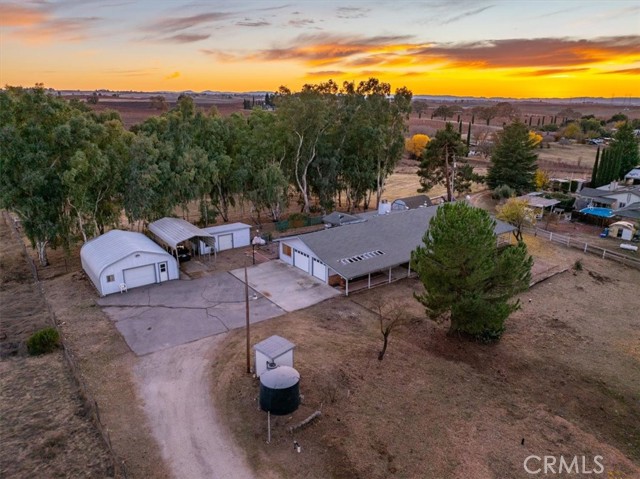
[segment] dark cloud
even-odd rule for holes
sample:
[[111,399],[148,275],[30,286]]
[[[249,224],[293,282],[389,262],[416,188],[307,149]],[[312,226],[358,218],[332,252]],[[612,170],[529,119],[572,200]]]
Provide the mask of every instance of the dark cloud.
[[358,7],[339,7],[336,12],[336,16],[340,18],[350,19],[354,19],[366,17],[370,9],[366,8]]
[[200,41],[208,39],[212,35],[208,34],[192,34],[185,33],[181,34],[178,34],[168,37],[160,39],[165,42],[176,43],[191,43]]
[[516,67],[575,66],[598,62],[609,61],[614,57],[636,54],[640,59],[640,36],[622,36],[581,40],[563,38],[511,39],[455,44],[447,44],[431,46],[417,50],[413,54],[419,57],[440,57],[452,63],[462,66],[471,64],[491,68]]
[[590,70],[590,68],[552,68],[550,69],[543,69],[527,72],[521,72],[515,73],[509,76],[528,77],[549,76],[566,74],[575,73],[582,73]]
[[602,72],[602,74],[617,74],[636,75],[640,75],[640,68],[626,68],[628,69],[623,69],[611,71]]
[[314,20],[310,19],[293,19],[288,22],[288,25],[299,28],[308,26],[312,25],[316,23]]
[[243,20],[245,21],[240,21],[236,22],[236,25],[240,26],[253,27],[259,27],[268,26],[272,24],[268,22],[263,20],[261,21],[251,21],[247,19]]
[[439,22],[442,25],[450,24],[462,19],[473,16],[477,15],[493,7],[494,6],[487,6],[479,8],[472,10],[463,12],[452,17],[446,18]]
[[148,32],[162,34],[167,34],[199,26],[226,19],[231,15],[227,13],[217,12],[207,12],[185,17],[172,17],[159,19],[144,27],[143,30]]

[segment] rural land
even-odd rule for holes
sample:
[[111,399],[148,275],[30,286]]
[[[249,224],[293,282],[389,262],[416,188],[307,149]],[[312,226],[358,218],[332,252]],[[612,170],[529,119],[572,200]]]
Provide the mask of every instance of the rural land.
[[[286,288],[277,276],[278,238],[324,229],[323,225],[284,229],[279,223],[300,213],[302,204],[293,199],[275,220],[256,214],[247,200],[230,203],[224,217],[208,224],[197,200],[174,208],[173,215],[203,227],[241,221],[268,239],[265,244],[237,248],[179,263],[179,279],[100,297],[80,262],[81,239],[49,249],[45,266],[15,211],[3,211],[0,223],[0,476],[8,478],[302,478],[534,478],[522,466],[532,456],[531,468],[542,466],[545,457],[580,458],[580,474],[564,471],[552,477],[593,477],[625,479],[640,478],[640,258],[637,249],[620,251],[620,239],[602,236],[603,224],[582,222],[563,215],[524,228],[523,240],[534,262],[530,287],[516,295],[521,307],[507,318],[501,340],[490,344],[449,333],[449,322],[431,321],[416,298],[426,290],[416,275],[345,295],[341,287],[309,307],[288,307],[296,298],[277,299],[277,290]],[[482,176],[491,168],[491,154],[481,150],[516,116],[542,136],[535,150],[538,168],[560,183],[589,182],[601,150],[600,135],[561,135],[572,118],[640,120],[640,106],[603,101],[509,101],[518,111],[484,120],[472,119],[472,109],[496,104],[488,99],[440,100],[415,98],[403,136],[426,135],[432,139],[450,120],[470,146],[466,161]],[[294,344],[294,368],[300,373],[300,405],[292,414],[268,416],[260,407],[260,379],[246,370],[247,340],[243,267],[248,271],[251,309],[250,345],[278,334]],[[127,131],[180,106],[177,94],[104,92],[98,96],[64,91],[61,98],[84,103],[98,115],[116,111]],[[405,150],[385,183],[381,198],[391,201],[418,195],[420,162]],[[248,117],[260,95],[189,94],[197,111]],[[26,343],[34,333],[50,326],[60,333],[60,347],[48,354],[29,356]],[[484,183],[475,183],[465,195],[467,202],[495,215],[502,203]],[[378,359],[382,343],[380,305],[399,311],[404,321],[392,330],[384,360]],[[198,314],[222,319],[223,328],[198,330],[191,339],[182,339],[181,324]],[[334,205],[341,213],[376,212],[375,192],[351,205]],[[312,295],[321,288],[296,275],[290,295]],[[120,228],[139,232],[141,222],[117,211]],[[425,193],[436,202],[447,193],[441,184]],[[450,118],[434,114],[438,107],[449,107]],[[571,187],[557,192],[571,197]]]

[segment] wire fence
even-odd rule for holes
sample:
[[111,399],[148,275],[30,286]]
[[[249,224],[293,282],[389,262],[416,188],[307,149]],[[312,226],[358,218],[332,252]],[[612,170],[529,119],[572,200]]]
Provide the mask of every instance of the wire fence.
[[523,231],[530,234],[560,245],[581,250],[586,254],[588,253],[600,256],[601,258],[615,261],[640,270],[640,259],[634,258],[630,256],[616,252],[578,240],[569,236],[563,235],[538,228],[523,228]]
[[[63,333],[60,329],[55,313],[52,308],[45,295],[43,286],[39,278],[38,269],[32,258],[28,252],[17,227],[10,215],[5,210],[3,213],[5,222],[9,225],[12,233],[22,246],[24,254],[26,258],[39,292],[43,299],[48,311],[48,317],[52,325],[59,332],[64,357],[73,377],[79,392],[80,397],[86,409],[90,413],[94,423],[100,434],[111,458],[114,476],[121,478],[128,479],[127,469],[125,464],[114,451],[107,427],[102,422],[100,416],[99,407],[92,394],[86,384],[83,377],[77,360],[69,346]],[[68,270],[68,265],[64,265]]]

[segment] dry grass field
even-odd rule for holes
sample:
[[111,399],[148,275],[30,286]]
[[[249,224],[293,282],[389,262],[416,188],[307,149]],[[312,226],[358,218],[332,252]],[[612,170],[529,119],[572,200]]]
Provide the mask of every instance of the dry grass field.
[[61,351],[37,357],[26,356],[25,342],[32,333],[51,325],[46,304],[39,289],[34,283],[19,241],[12,234],[3,214],[0,220],[0,337],[0,445],[0,478],[74,478],[113,477],[113,467],[110,456],[83,403]]
[[[268,478],[506,478],[526,477],[522,462],[529,455],[580,456],[602,456],[606,472],[588,476],[631,479],[640,476],[640,326],[638,320],[640,272],[566,250],[550,248],[533,237],[531,247],[540,260],[568,265],[581,258],[584,270],[570,270],[535,286],[521,297],[523,307],[509,319],[503,340],[495,345],[474,344],[446,334],[446,327],[424,319],[423,310],[411,295],[422,288],[416,280],[407,280],[326,302],[252,327],[252,343],[278,333],[295,343],[295,366],[301,374],[300,390],[305,400],[293,415],[272,418],[272,441],[267,445],[267,414],[258,410],[259,381],[244,373],[244,331],[232,331],[212,366],[213,401],[224,413],[237,441],[261,477]],[[411,320],[408,326],[391,333],[388,354],[382,362],[376,360],[382,339],[374,310],[376,301],[400,305]],[[314,423],[292,434],[288,429],[316,411],[323,413]],[[299,455],[292,446],[295,440],[303,447]],[[553,477],[579,477],[561,474]]]

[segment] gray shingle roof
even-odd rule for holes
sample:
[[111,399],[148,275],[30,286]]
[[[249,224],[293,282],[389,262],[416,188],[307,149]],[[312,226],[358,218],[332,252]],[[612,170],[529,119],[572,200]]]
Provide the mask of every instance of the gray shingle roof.
[[[431,219],[436,213],[439,206],[432,206],[371,217],[365,222],[343,226],[297,236],[307,246],[328,266],[345,278],[352,279],[366,274],[391,268],[409,261],[411,252],[422,243],[422,239]],[[499,234],[510,232],[516,228],[506,223],[497,220],[495,232]]]

